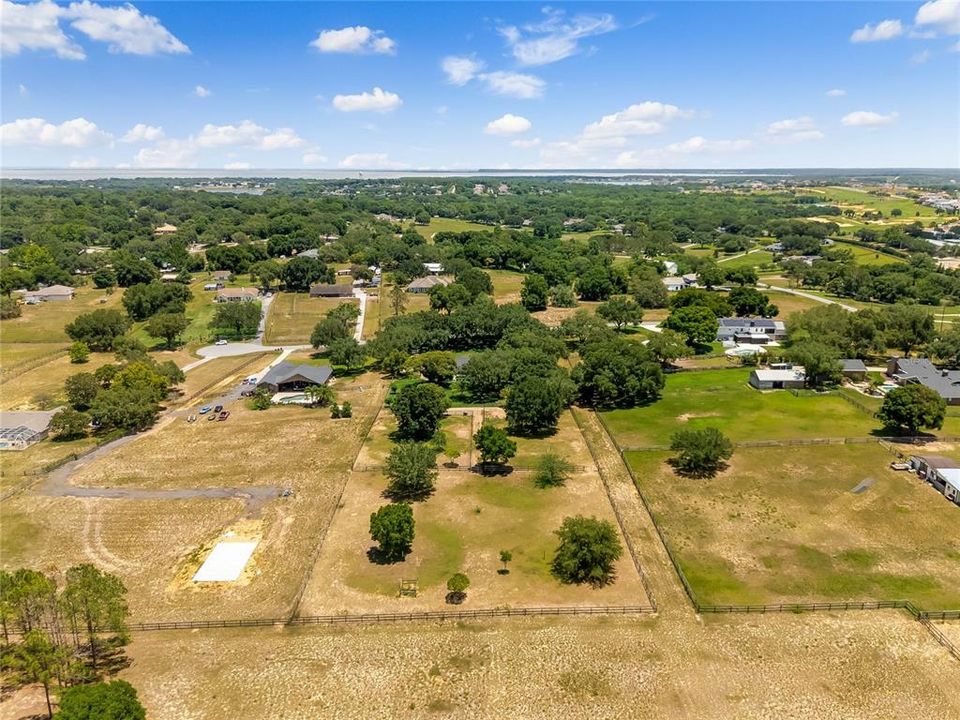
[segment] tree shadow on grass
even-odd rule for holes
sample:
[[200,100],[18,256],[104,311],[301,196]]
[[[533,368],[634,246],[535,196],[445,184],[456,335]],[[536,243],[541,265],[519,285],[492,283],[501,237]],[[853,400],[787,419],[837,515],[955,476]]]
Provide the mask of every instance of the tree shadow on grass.
[[402,555],[389,555],[385,553],[377,546],[371,546],[367,552],[367,556],[370,562],[377,565],[390,565],[400,563],[405,561],[407,552],[409,554],[409,549]]
[[676,474],[682,477],[692,479],[710,479],[729,468],[729,464],[722,461],[712,466],[706,468],[694,469],[684,468],[680,466],[680,462],[678,458],[671,458],[666,461],[674,470]]

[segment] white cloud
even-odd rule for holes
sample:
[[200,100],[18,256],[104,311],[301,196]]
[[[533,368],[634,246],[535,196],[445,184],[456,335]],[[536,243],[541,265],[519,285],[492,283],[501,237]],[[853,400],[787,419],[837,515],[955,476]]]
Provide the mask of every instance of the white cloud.
[[748,150],[753,147],[753,141],[746,139],[722,140],[711,140],[698,135],[686,140],[670,144],[665,147],[622,152],[615,159],[613,164],[620,167],[665,167],[673,165],[685,158],[711,155],[726,156]]
[[272,131],[249,120],[244,120],[238,125],[223,125],[219,126],[208,124],[204,126],[195,141],[198,147],[246,146],[261,150],[271,150],[297,148],[305,146],[307,142],[298,136],[292,128],[281,128]]
[[508,113],[495,120],[489,122],[484,129],[485,134],[500,135],[519,134],[527,131],[532,127],[532,123],[526,118]]
[[772,142],[791,143],[824,139],[825,135],[817,128],[812,118],[808,116],[796,117],[773,122],[767,126],[766,135]]
[[344,157],[338,164],[340,168],[357,169],[401,169],[405,167],[404,164],[391,160],[386,153],[356,153]]
[[121,142],[127,143],[146,142],[153,142],[161,140],[165,137],[165,133],[161,127],[150,126],[143,123],[138,123],[133,127],[121,138]]
[[586,138],[605,138],[658,133],[663,131],[667,123],[675,119],[693,117],[693,111],[683,110],[677,106],[653,101],[647,101],[632,105],[621,111],[603,117],[598,121],[585,126],[582,135]]
[[960,41],[959,41],[953,45],[948,49],[950,53],[951,52],[956,53],[960,53]]
[[64,9],[49,0],[26,4],[20,4],[3,0],[0,15],[0,49],[3,55],[17,55],[23,50],[51,50],[61,59],[81,60],[86,57],[84,50],[64,34],[59,24],[60,18]]
[[846,126],[855,127],[873,127],[890,124],[897,119],[899,113],[893,112],[886,115],[871,111],[856,111],[846,115],[841,119],[841,123]]
[[521,27],[511,26],[501,27],[500,32],[510,47],[513,55],[521,64],[531,66],[553,63],[576,54],[580,51],[579,40],[607,33],[617,29],[617,25],[613,16],[609,14],[578,14],[568,19],[563,11],[547,7],[542,10],[546,17],[542,22]]
[[388,37],[380,30],[373,30],[365,26],[354,26],[340,29],[330,29],[321,31],[316,39],[308,44],[323,53],[372,54],[395,54],[396,42]]
[[203,98],[209,97],[213,92],[201,85],[197,85],[194,90],[194,94],[196,97]]
[[441,62],[441,68],[446,75],[449,83],[459,86],[463,86],[475,77],[484,68],[484,63],[469,57],[447,56]]
[[847,92],[842,89],[831,89],[826,92],[827,97],[842,97],[846,96]]
[[225,164],[224,167],[225,170],[247,170],[252,167],[251,163],[242,161],[233,161]]
[[112,140],[112,135],[100,130],[96,124],[80,117],[55,125],[41,118],[30,118],[20,119],[0,125],[0,143],[12,146],[62,147],[86,147],[107,144]]
[[327,162],[328,158],[315,150],[311,150],[303,154],[302,161],[304,165],[320,165]]
[[537,138],[527,139],[518,139],[512,140],[510,144],[515,147],[523,149],[527,149],[539,146],[541,144],[541,140],[538,136]]
[[86,158],[76,158],[70,161],[69,166],[71,168],[85,169],[96,168],[100,166],[99,158],[94,157],[90,157]]
[[348,95],[336,95],[333,99],[333,106],[338,110],[344,112],[389,112],[401,106],[403,102],[399,95],[384,90],[375,86],[371,92],[364,92],[360,94]]
[[932,26],[947,34],[960,34],[960,3],[956,0],[933,0],[921,6],[916,13],[915,22],[917,26]]
[[883,20],[875,25],[867,24],[853,32],[849,41],[856,43],[882,41],[889,40],[903,35],[903,27],[900,20]]
[[535,76],[527,74],[503,71],[494,72],[481,74],[479,78],[485,83],[488,90],[496,94],[525,99],[537,98],[542,96],[546,83],[541,79]]
[[147,148],[141,148],[134,157],[133,166],[144,168],[188,168],[196,165],[197,149],[195,143],[190,140],[183,140],[169,139],[158,142],[155,146]]
[[909,60],[910,64],[915,65],[920,65],[924,64],[929,61],[932,56],[931,52],[927,49],[925,49],[919,52],[918,52],[911,56]]
[[62,15],[71,20],[71,26],[94,40],[108,43],[109,52],[142,55],[151,55],[163,53],[176,54],[190,53],[189,48],[181,41],[169,32],[155,17],[141,14],[139,10],[131,5],[106,7],[85,0],[71,4]]
[[29,91],[26,85],[21,83],[18,87],[18,92],[21,97],[25,97],[29,95]]

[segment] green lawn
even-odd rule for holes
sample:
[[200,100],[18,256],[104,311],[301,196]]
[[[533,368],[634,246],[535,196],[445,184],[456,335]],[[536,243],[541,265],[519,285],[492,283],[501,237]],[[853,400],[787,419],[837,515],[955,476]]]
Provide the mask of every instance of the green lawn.
[[494,291],[494,298],[499,301],[519,302],[519,295],[523,281],[525,276],[521,273],[505,270],[485,270],[490,276],[493,283]]
[[878,425],[875,421],[836,395],[797,397],[786,391],[758,392],[748,385],[749,369],[735,369],[676,373],[668,376],[662,398],[650,406],[604,412],[603,416],[621,447],[643,447],[668,445],[672,434],[680,428],[718,427],[734,441],[777,439],[868,436]]
[[70,340],[64,331],[64,327],[75,319],[80,314],[102,308],[112,308],[121,309],[120,302],[123,291],[117,290],[111,294],[91,287],[80,287],[72,300],[42,302],[36,305],[23,305],[21,317],[0,321],[0,336],[5,347],[14,344],[22,343],[69,344]]
[[328,312],[344,302],[356,303],[356,299],[312,298],[306,293],[291,293],[281,292],[276,295],[270,307],[264,334],[264,342],[268,344],[278,344],[291,343],[304,344],[309,343],[311,334],[315,326]]
[[[838,204],[877,211],[881,211],[888,219],[892,210],[899,209],[903,212],[901,218],[914,219],[918,213],[920,218],[930,218],[935,216],[935,211],[931,207],[920,205],[912,200],[894,197],[887,194],[881,196],[875,195],[866,190],[843,187],[829,187],[821,190],[827,202],[834,202]],[[836,222],[842,222],[846,218],[839,217]]]
[[758,267],[769,264],[773,261],[773,255],[770,251],[762,250],[750,253],[725,261],[722,257],[719,261],[725,270],[750,267]]
[[428,225],[424,226],[419,225],[415,227],[416,231],[428,240],[432,240],[433,235],[438,232],[466,232],[470,231],[485,232],[491,232],[495,226],[475,223],[454,218],[447,218],[433,217]]
[[726,604],[907,599],[927,609],[960,608],[960,536],[944,530],[956,525],[958,508],[911,473],[890,470],[892,455],[875,444],[859,445],[737,450],[728,469],[713,479],[697,480],[678,477],[666,462],[668,453],[627,453],[627,459],[689,581],[703,604]]
[[833,247],[838,250],[847,250],[853,253],[855,263],[859,265],[880,265],[905,262],[904,260],[894,256],[879,252],[856,243],[837,241]]

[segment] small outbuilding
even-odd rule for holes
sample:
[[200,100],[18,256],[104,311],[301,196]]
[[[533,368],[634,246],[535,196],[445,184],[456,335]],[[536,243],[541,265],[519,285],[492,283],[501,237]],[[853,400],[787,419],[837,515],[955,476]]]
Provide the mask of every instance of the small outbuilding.
[[864,362],[859,359],[840,359],[841,367],[841,372],[843,377],[856,381],[861,381],[866,378],[867,368]]
[[310,297],[322,297],[343,298],[352,297],[353,293],[352,285],[342,284],[317,284],[310,287],[309,293]]
[[23,450],[48,436],[50,422],[57,410],[28,412],[22,411],[0,411],[0,451],[12,450],[16,451]]
[[960,462],[943,456],[931,455],[929,456],[915,456],[910,458],[910,465],[917,472],[918,476],[928,482],[948,499],[960,506]]
[[314,385],[326,385],[332,375],[332,369],[328,366],[320,366],[303,364],[297,365],[287,362],[281,362],[269,370],[257,384],[257,390],[263,389],[273,394],[299,391]]
[[804,368],[797,366],[787,368],[757,368],[751,372],[749,380],[750,385],[759,390],[784,389],[802,389],[805,385],[805,373]]
[[42,302],[72,300],[76,290],[72,287],[58,284],[40,288],[35,291],[29,291],[24,294],[24,301],[28,304],[38,304]]

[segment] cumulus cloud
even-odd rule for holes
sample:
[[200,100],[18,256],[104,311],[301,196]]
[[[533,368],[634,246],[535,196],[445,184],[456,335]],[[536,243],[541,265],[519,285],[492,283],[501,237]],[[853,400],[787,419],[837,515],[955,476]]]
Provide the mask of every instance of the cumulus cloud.
[[857,43],[883,41],[892,39],[901,36],[904,32],[902,24],[900,20],[883,20],[875,25],[867,24],[853,32],[850,38],[851,42]]
[[365,26],[354,26],[340,29],[329,29],[321,31],[316,39],[310,42],[310,46],[323,53],[368,54],[394,54],[396,50],[396,42],[388,37],[380,30],[373,30]]
[[824,139],[824,135],[816,126],[812,118],[808,116],[786,119],[770,123],[766,129],[766,134],[769,139],[775,142],[792,143]]
[[338,94],[333,99],[333,107],[342,112],[390,112],[400,107],[403,102],[399,95],[384,90],[379,87],[374,87],[372,92],[364,92],[359,94],[347,95]]
[[524,65],[533,66],[549,64],[564,59],[580,52],[580,41],[585,38],[605,34],[617,29],[617,23],[611,14],[579,14],[568,18],[564,11],[548,7],[543,9],[545,17],[543,21],[519,27],[510,25],[500,28],[500,32],[508,44],[515,59]]
[[931,26],[935,30],[951,35],[960,34],[960,3],[956,0],[932,0],[931,2],[927,2],[918,9],[915,18],[915,25],[920,26]]
[[195,142],[198,147],[244,146],[260,150],[271,150],[297,148],[304,147],[307,143],[292,128],[280,128],[272,131],[249,120],[245,120],[237,125],[220,125],[206,124],[196,138]]
[[84,50],[64,33],[60,26],[60,19],[64,9],[50,0],[44,0],[30,4],[20,4],[3,0],[0,15],[0,49],[3,55],[17,55],[23,50],[44,50],[53,51],[58,58],[74,60],[83,60],[86,56]]
[[712,140],[698,135],[686,140],[670,144],[665,147],[621,152],[612,163],[619,167],[666,167],[681,161],[685,158],[709,155],[725,156],[751,149],[754,143],[748,139],[726,139]]
[[162,169],[175,168],[189,168],[195,166],[197,162],[197,145],[189,139],[185,140],[168,139],[159,142],[154,146],[140,149],[135,155],[133,165],[142,168],[158,168]]
[[194,90],[194,94],[196,97],[203,98],[209,97],[213,92],[201,85],[197,85]]
[[855,111],[846,115],[841,119],[841,123],[846,126],[853,127],[874,127],[891,124],[898,118],[898,112],[892,112],[886,115],[871,111]]
[[842,97],[846,96],[847,92],[842,89],[831,89],[826,92],[827,97]]
[[316,150],[311,150],[303,154],[302,161],[304,165],[320,165],[327,162],[328,158],[320,153]]
[[483,81],[489,91],[501,95],[523,99],[530,99],[542,96],[546,83],[541,79],[533,75],[504,71],[479,74],[479,80]]
[[11,146],[60,147],[86,147],[107,144],[112,140],[112,135],[99,129],[96,124],[80,117],[57,124],[53,124],[41,118],[24,118],[0,125],[0,144]]
[[647,101],[634,104],[621,111],[603,117],[598,121],[591,123],[584,128],[582,135],[587,138],[606,138],[659,133],[665,129],[667,123],[676,119],[693,117],[693,112],[676,106],[655,101]]
[[338,164],[340,168],[357,169],[401,169],[405,167],[404,164],[391,160],[386,153],[356,153],[344,157]]
[[142,123],[138,123],[133,127],[121,138],[121,142],[127,143],[144,142],[154,142],[162,139],[166,136],[162,128],[148,125]]
[[449,83],[459,86],[463,86],[471,80],[474,79],[484,66],[483,62],[469,57],[453,56],[447,56],[441,62],[441,67],[446,76]]
[[526,118],[508,113],[495,120],[489,122],[484,129],[485,134],[498,135],[506,135],[523,133],[527,131],[532,127],[532,123]]

